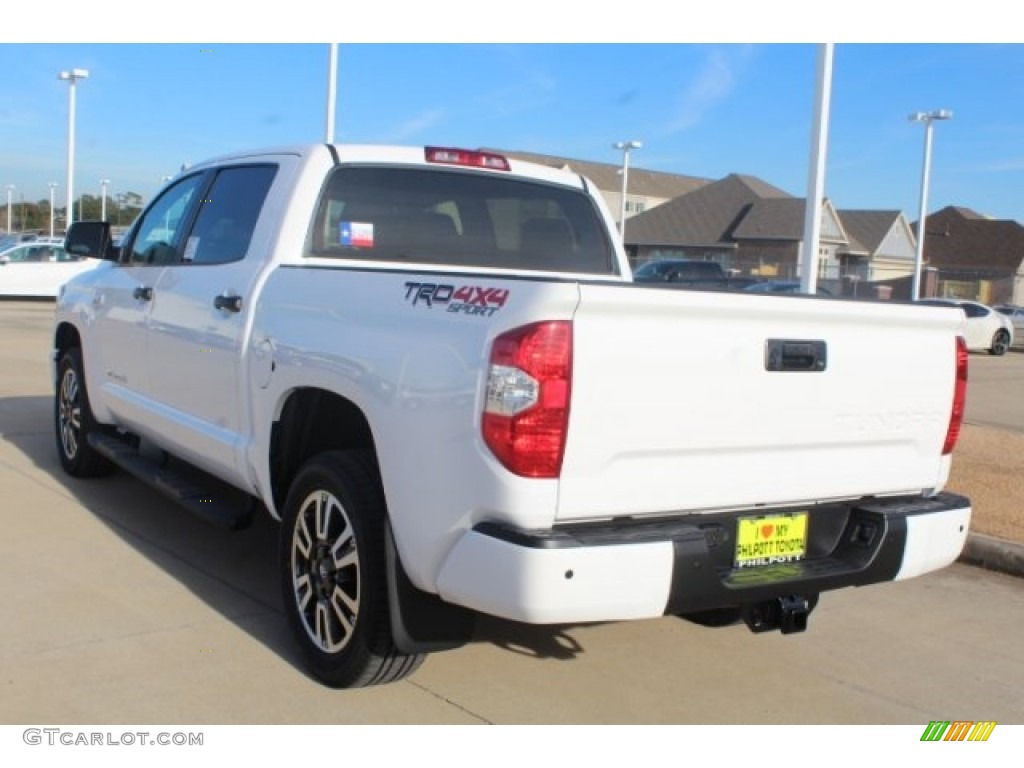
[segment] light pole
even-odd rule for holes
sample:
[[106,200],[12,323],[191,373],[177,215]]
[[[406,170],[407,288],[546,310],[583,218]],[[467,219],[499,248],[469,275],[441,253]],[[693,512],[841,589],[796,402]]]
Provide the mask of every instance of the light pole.
[[926,220],[927,198],[929,183],[933,126],[934,121],[951,119],[953,115],[952,111],[944,109],[940,109],[930,112],[918,112],[910,115],[908,120],[925,123],[925,140],[918,226],[912,294],[912,300],[920,299],[921,277],[926,227]]
[[328,81],[326,111],[326,136],[325,141],[330,144],[334,143],[335,127],[336,91],[337,76],[338,43],[330,43],[329,48]]
[[623,153],[622,170],[622,186],[619,225],[620,235],[624,243],[626,206],[626,201],[628,186],[628,173],[629,155],[631,150],[643,148],[642,142],[636,140],[615,142],[612,146],[613,149],[621,150]]
[[68,130],[67,169],[66,216],[66,226],[69,230],[73,220],[73,184],[74,162],[75,126],[75,102],[76,84],[78,80],[87,78],[89,75],[88,70],[77,68],[59,72],[58,79],[69,82],[69,107]]
[[55,190],[58,186],[56,182],[51,182],[48,184],[50,191],[50,219],[49,234],[52,239],[54,235],[54,212]]
[[13,192],[16,187],[12,184],[8,184],[6,187],[7,195],[7,219],[6,232],[9,234],[12,228],[12,196]]
[[110,179],[100,179],[101,189],[101,221],[106,221],[106,207],[107,187],[110,183]]

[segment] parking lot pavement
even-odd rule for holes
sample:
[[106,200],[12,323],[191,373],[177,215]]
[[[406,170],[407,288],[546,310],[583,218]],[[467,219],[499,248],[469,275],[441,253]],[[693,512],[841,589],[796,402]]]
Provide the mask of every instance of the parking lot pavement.
[[[1024,539],[1010,533],[1010,523],[1019,519],[1019,492],[1024,474],[1024,455],[1012,449],[994,447],[997,443],[1018,446],[1024,431],[1024,350],[997,357],[982,352],[969,355],[969,376],[965,424],[987,429],[987,434],[965,432],[954,456],[952,483],[964,483],[962,488],[953,487],[972,498],[977,515],[1002,518],[986,520],[984,527],[1002,535],[994,536],[976,532],[977,521],[972,523],[972,532],[961,558],[963,562],[1024,578]],[[1004,436],[990,430],[1012,433]],[[1013,528],[1019,531],[1019,523]]]
[[1024,399],[1021,395],[1024,390],[1024,351],[1014,351],[1002,356],[992,356],[985,353],[970,353],[968,363],[969,375],[965,421],[968,423],[1024,433]]
[[[249,530],[233,535],[197,522],[128,476],[117,475],[94,483],[61,479],[49,430],[49,398],[2,398],[7,416],[17,412],[16,429],[0,414],[0,491],[6,524],[0,543],[0,599],[6,617],[0,637],[1,722],[165,722],[169,723],[222,722],[375,722],[458,723],[478,720],[426,691],[411,685],[397,702],[383,690],[343,702],[303,674],[280,608],[275,575],[276,526],[263,517]],[[246,679],[244,697],[239,697],[238,679]],[[288,700],[304,702],[297,711]]]

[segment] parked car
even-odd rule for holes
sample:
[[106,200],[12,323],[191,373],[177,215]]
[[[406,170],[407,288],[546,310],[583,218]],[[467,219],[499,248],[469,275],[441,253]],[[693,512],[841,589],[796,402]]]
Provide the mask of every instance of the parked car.
[[1012,305],[999,305],[992,307],[995,311],[1010,319],[1012,325],[1014,330],[1014,343],[1019,344],[1024,343],[1024,307]]
[[66,251],[60,242],[38,241],[23,242],[0,251],[0,296],[35,298],[55,298],[61,285],[82,272],[91,269],[99,263],[98,259],[77,258]]
[[[801,294],[801,285],[799,281],[780,280],[756,282],[747,286],[743,290],[756,293],[785,294]],[[833,297],[832,292],[820,286],[816,288],[816,295],[823,297]]]
[[0,236],[0,252],[8,249],[20,243],[33,241],[38,237],[33,233],[8,233]]
[[947,298],[921,299],[919,303],[934,306],[951,306],[960,308],[966,316],[965,340],[969,350],[984,350],[993,355],[1004,355],[1013,343],[1014,337],[1014,326],[1010,318],[988,306],[975,301]]

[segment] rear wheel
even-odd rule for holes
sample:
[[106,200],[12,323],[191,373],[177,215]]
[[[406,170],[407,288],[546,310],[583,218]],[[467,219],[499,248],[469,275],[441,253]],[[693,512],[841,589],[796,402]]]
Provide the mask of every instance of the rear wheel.
[[109,473],[113,466],[88,443],[88,435],[98,428],[91,411],[85,384],[81,352],[79,348],[73,347],[64,352],[58,363],[57,389],[54,406],[54,419],[56,442],[61,464],[66,473],[75,477],[92,477]]
[[992,345],[989,350],[990,354],[998,356],[1004,355],[1008,351],[1010,344],[1010,334],[1004,329],[1000,329],[993,335]]
[[316,456],[302,468],[291,487],[284,509],[280,545],[282,589],[286,613],[307,663],[314,676],[329,686],[341,688],[368,686],[400,680],[416,670],[424,658],[422,654],[403,654],[395,645],[391,631],[387,594],[384,529],[386,509],[374,461],[363,453],[331,452]]

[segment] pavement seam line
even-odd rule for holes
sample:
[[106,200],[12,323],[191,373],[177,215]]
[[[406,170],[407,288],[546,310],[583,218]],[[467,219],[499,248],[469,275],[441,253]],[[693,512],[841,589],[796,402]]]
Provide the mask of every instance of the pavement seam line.
[[455,708],[473,718],[487,725],[494,725],[495,723],[457,703],[449,698],[438,693],[412,679],[407,679],[405,682],[410,685],[417,688],[431,696]]

